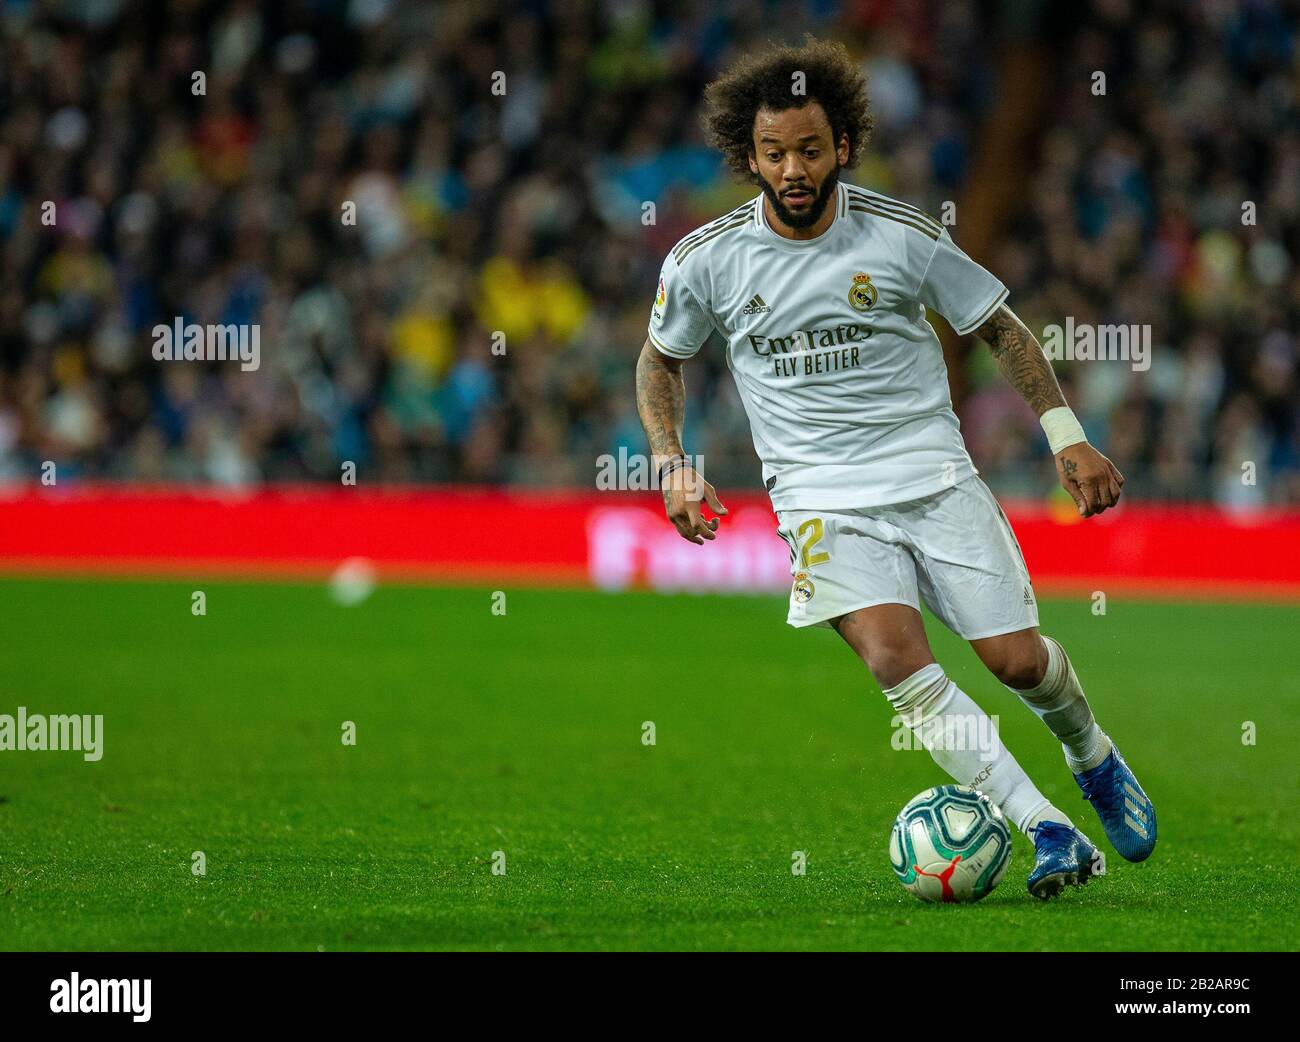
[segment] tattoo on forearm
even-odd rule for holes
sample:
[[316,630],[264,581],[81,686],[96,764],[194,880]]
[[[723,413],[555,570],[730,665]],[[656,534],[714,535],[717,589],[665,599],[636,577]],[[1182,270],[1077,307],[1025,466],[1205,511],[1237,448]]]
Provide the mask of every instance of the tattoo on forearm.
[[989,344],[993,355],[1003,375],[1039,416],[1048,409],[1066,405],[1065,400],[1048,359],[1034,336],[1006,305],[1002,306],[975,332]]
[[659,459],[682,452],[681,436],[684,425],[684,380],[680,365],[664,358],[651,347],[643,350],[637,364],[636,375],[636,394],[638,413],[650,446],[652,457]]

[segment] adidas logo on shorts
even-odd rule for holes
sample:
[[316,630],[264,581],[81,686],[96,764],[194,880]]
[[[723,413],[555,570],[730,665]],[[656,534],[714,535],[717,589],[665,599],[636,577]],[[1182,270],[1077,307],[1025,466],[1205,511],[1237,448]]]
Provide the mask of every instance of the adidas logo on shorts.
[[761,295],[755,294],[745,306],[742,310],[742,315],[751,315],[763,313],[770,313],[772,309],[766,304]]

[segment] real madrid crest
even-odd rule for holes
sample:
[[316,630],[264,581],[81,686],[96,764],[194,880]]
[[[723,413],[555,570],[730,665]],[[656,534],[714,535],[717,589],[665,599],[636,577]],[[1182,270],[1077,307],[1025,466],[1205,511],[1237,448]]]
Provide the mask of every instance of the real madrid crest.
[[871,309],[877,301],[877,291],[871,281],[871,277],[863,272],[859,272],[853,276],[853,284],[848,294],[848,299],[852,307],[856,310],[865,312]]
[[797,603],[805,603],[811,600],[815,591],[814,585],[808,577],[808,573],[801,571],[794,576],[792,596]]

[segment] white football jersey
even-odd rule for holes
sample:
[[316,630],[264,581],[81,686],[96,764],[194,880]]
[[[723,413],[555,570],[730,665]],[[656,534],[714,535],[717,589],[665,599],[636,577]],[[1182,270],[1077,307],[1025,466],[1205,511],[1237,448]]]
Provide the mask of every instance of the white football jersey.
[[683,238],[664,261],[649,326],[649,341],[663,354],[684,359],[695,354],[714,329],[726,340],[728,362],[747,412],[774,509],[854,509],[899,503],[932,494],[975,473],[951,405],[941,343],[926,317],[926,306],[943,315],[960,334],[972,332],[990,316],[1008,294],[1002,283],[961,251],[941,225],[916,207],[840,182],[832,225],[814,240],[791,240],[778,235],[766,222],[762,195]]

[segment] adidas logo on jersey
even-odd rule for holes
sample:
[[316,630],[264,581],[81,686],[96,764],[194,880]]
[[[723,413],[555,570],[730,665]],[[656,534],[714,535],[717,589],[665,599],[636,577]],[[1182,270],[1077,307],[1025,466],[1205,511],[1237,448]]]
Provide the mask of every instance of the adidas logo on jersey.
[[745,306],[742,310],[742,315],[751,315],[763,313],[769,313],[773,310],[766,304],[761,295],[755,294]]

